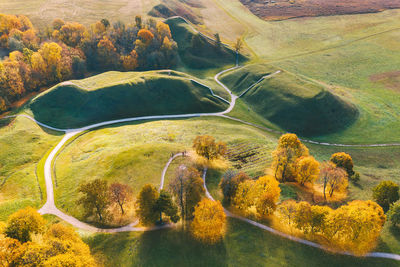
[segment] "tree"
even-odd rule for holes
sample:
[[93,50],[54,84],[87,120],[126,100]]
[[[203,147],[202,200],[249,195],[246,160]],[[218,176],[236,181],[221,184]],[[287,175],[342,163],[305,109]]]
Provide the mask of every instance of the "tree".
[[67,45],[72,47],[76,47],[81,44],[82,40],[83,40],[86,29],[83,25],[78,23],[73,22],[71,23],[67,23],[62,26],[61,27],[58,31],[58,38]]
[[233,202],[237,208],[241,210],[246,214],[251,213],[251,210],[256,209],[256,215],[259,217],[264,218],[270,215],[274,212],[276,208],[276,204],[279,199],[280,193],[279,183],[274,177],[270,176],[264,176],[255,181],[253,180],[244,180],[244,182],[240,183],[236,191],[235,197]]
[[138,15],[136,16],[135,17],[135,22],[136,26],[138,29],[142,29],[143,25],[142,24],[142,17]]
[[331,155],[330,161],[334,163],[337,167],[341,167],[342,168],[347,172],[349,178],[355,174],[353,168],[354,166],[353,161],[350,155],[346,153],[342,152],[339,152]]
[[152,185],[151,184],[148,184],[144,185],[139,194],[137,198],[137,208],[136,212],[138,216],[141,223],[141,224],[145,225],[149,225],[154,223],[157,219],[159,214],[154,207],[157,200],[159,196],[157,189]]
[[163,213],[167,216],[175,223],[179,220],[178,212],[178,208],[172,200],[172,198],[170,194],[166,191],[165,190],[161,190],[158,198],[155,203],[154,207],[155,211],[159,213],[160,218],[159,222],[162,224],[163,220],[162,219],[162,215]]
[[107,210],[110,204],[108,182],[100,179],[96,179],[92,181],[81,185],[80,184],[78,191],[83,194],[78,200],[77,203],[78,205],[82,205],[85,211],[85,217],[92,216],[97,216],[101,223],[110,215]]
[[194,217],[193,221],[191,225],[191,231],[194,237],[205,243],[213,244],[221,240],[225,234],[226,230],[226,216],[223,207],[219,201],[213,201],[209,199],[205,198],[199,202],[194,211]]
[[9,217],[7,222],[7,226],[5,230],[5,234],[6,236],[17,240],[22,243],[27,242],[31,240],[31,234],[41,233],[44,229],[45,221],[37,211],[30,207],[25,208],[14,213]]
[[246,180],[249,180],[250,178],[248,175],[242,172],[238,173],[236,171],[232,170],[228,170],[223,176],[219,184],[224,196],[224,201],[225,201],[229,204],[230,204],[236,193],[236,191],[240,183]]
[[175,175],[175,179],[170,183],[170,188],[177,201],[179,207],[181,212],[181,217],[183,220],[187,220],[191,219],[194,211],[194,208],[197,204],[202,198],[205,192],[203,185],[203,180],[200,176],[200,173],[195,169],[191,167],[187,168],[186,166],[182,165],[177,168]]
[[400,225],[400,202],[398,201],[392,204],[391,205],[388,213],[390,221],[391,221],[393,225],[398,226]]
[[303,145],[295,134],[285,134],[280,137],[277,148],[273,153],[273,159],[272,168],[274,171],[274,175],[276,179],[282,182],[290,181],[294,181],[297,175],[296,168],[297,159],[303,156],[308,156],[309,154],[307,147]]
[[217,158],[220,156],[224,156],[226,152],[226,144],[222,142],[220,142],[216,143],[214,137],[206,135],[202,135],[204,136],[198,136],[194,139],[193,143],[193,147],[198,155],[204,157],[208,160],[212,160]]
[[9,266],[13,266],[12,264],[19,258],[20,254],[21,243],[17,240],[12,238],[4,238],[0,237],[0,266],[5,266],[5,267]]
[[127,185],[126,185],[119,183],[112,183],[109,188],[111,201],[119,205],[122,214],[126,213],[125,212],[123,206],[123,205],[132,200],[132,189]]
[[237,38],[234,48],[235,48],[236,53],[240,53],[241,49],[242,51],[243,45],[243,40],[241,38]]
[[323,181],[323,188],[324,198],[326,201],[326,190],[328,189],[329,195],[331,198],[334,192],[335,191],[342,191],[346,189],[348,185],[347,174],[344,169],[337,167],[331,162],[324,162],[321,166],[320,176]]
[[135,50],[132,50],[129,55],[120,57],[122,61],[122,65],[124,69],[124,70],[129,71],[135,70],[138,66],[138,56]]
[[376,202],[386,211],[389,209],[390,205],[398,200],[399,200],[399,186],[395,183],[391,181],[383,181],[373,188],[373,197]]
[[137,37],[147,46],[151,43],[154,38],[154,36],[152,32],[146,29],[142,29],[140,30],[139,31]]
[[303,185],[308,182],[309,183],[313,184],[316,179],[318,178],[320,170],[319,167],[319,162],[314,159],[314,157],[310,156],[305,156],[307,157],[302,157],[298,160],[297,165],[297,171],[298,173],[296,179],[300,184],[301,185]]
[[217,51],[219,52],[221,49],[222,48],[222,44],[219,33],[215,33],[217,34],[214,34],[216,46]]

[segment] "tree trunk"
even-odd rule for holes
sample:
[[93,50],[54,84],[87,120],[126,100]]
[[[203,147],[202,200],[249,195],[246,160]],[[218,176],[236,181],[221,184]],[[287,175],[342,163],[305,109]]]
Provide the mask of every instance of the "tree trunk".
[[327,178],[328,177],[324,176],[324,188],[323,186],[324,199],[326,202],[326,192]]
[[124,214],[123,204],[118,201],[118,203],[120,207],[122,214]]

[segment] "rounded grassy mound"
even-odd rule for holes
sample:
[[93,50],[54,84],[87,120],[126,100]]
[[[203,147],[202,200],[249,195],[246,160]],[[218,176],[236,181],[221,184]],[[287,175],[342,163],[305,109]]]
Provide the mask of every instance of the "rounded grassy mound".
[[212,96],[209,89],[191,81],[192,77],[181,73],[172,71],[153,72],[131,72],[127,73],[115,72],[108,72],[82,80],[62,83],[39,95],[29,105],[34,117],[39,121],[55,127],[66,128],[76,128],[104,121],[118,119],[150,115],[158,115],[219,112],[227,108],[227,104]]
[[[355,106],[329,91],[322,86],[306,80],[285,71],[282,71],[269,77],[267,77],[247,92],[242,96],[243,100],[256,112],[281,128],[305,136],[316,136],[336,132],[345,128],[354,122],[358,116],[358,111]],[[245,91],[250,86],[265,76],[275,73],[277,69],[269,65],[258,64],[249,66],[230,72],[222,77],[222,81],[232,89],[235,93],[239,95]]]

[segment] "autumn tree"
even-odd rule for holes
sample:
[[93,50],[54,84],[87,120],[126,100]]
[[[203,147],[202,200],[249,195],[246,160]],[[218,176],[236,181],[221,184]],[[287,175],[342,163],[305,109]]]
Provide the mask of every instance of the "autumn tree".
[[110,204],[108,182],[100,179],[95,179],[95,180],[82,184],[79,187],[78,192],[82,194],[80,198],[78,199],[77,204],[83,206],[85,213],[85,217],[93,216],[97,216],[100,222],[104,222],[108,218],[109,214],[107,210]]
[[98,51],[98,58],[99,62],[104,69],[109,68],[113,68],[118,67],[119,63],[119,58],[117,52],[117,51],[114,45],[108,37],[104,36],[103,39],[100,40],[97,45]]
[[235,48],[236,53],[240,53],[241,49],[242,51],[243,46],[243,42],[242,38],[237,38],[234,48]]
[[23,243],[27,242],[31,240],[31,234],[41,233],[44,229],[45,221],[37,211],[30,207],[17,211],[9,217],[7,222],[7,226],[4,233],[7,237],[15,239]]
[[170,189],[175,198],[178,205],[180,209],[181,215],[180,217],[184,220],[188,220],[192,218],[192,215],[194,211],[194,208],[197,204],[202,198],[205,192],[203,185],[203,180],[200,175],[200,174],[196,169],[192,167],[187,167],[182,165],[177,168],[175,174],[175,178],[170,184]]
[[159,214],[155,208],[155,205],[157,200],[159,196],[159,194],[157,190],[154,186],[150,184],[146,184],[141,190],[137,198],[137,206],[136,213],[138,216],[141,223],[141,224],[146,225],[150,225],[156,222],[157,218],[158,218]]
[[135,70],[138,66],[138,56],[136,51],[134,50],[132,50],[129,55],[123,56],[121,57],[122,65],[124,69],[124,70],[129,71]]
[[161,190],[159,196],[154,205],[154,207],[155,211],[159,213],[159,221],[162,225],[163,221],[162,216],[164,214],[170,218],[172,222],[176,223],[179,219],[178,210],[178,208],[173,201],[171,196],[167,191],[163,190]]
[[307,157],[302,157],[298,160],[296,168],[297,168],[297,174],[296,181],[301,184],[299,185],[304,185],[305,183],[309,183],[313,184],[315,180],[317,180],[320,171],[319,166],[319,162],[314,159],[314,157],[310,156],[305,156]]
[[111,201],[115,203],[120,207],[122,215],[123,213],[124,215],[125,211],[123,206],[127,203],[133,200],[132,191],[132,189],[127,185],[119,183],[115,182],[117,183],[112,183],[109,188],[110,196]]
[[232,170],[228,170],[223,176],[219,184],[220,189],[221,189],[224,196],[224,201],[225,201],[229,204],[230,204],[236,193],[236,191],[240,183],[244,182],[245,180],[249,180],[250,178],[248,175],[242,172],[238,173],[236,171]]
[[226,230],[226,216],[223,208],[220,202],[204,198],[198,204],[195,208],[194,213],[194,217],[193,221],[191,225],[191,231],[194,237],[205,243],[213,244],[218,242],[224,237]]
[[337,167],[341,167],[342,168],[347,172],[348,176],[348,177],[352,177],[355,173],[353,169],[354,166],[352,158],[349,154],[343,152],[339,152],[331,155],[330,161],[334,163]]
[[153,33],[150,31],[146,29],[143,29],[139,30],[137,37],[145,44],[148,46],[152,41],[154,37]]
[[398,226],[400,225],[400,202],[398,201],[390,205],[390,208],[388,214],[389,218],[393,225]]
[[257,216],[261,218],[267,217],[273,213],[276,208],[276,204],[279,199],[280,193],[279,182],[272,176],[263,176],[256,180],[245,180],[244,182],[240,183],[236,191],[235,197],[233,202],[238,209],[242,210],[246,214],[250,214],[251,209],[255,208]]
[[222,142],[220,142],[216,143],[214,137],[206,135],[202,135],[204,136],[198,136],[194,139],[193,143],[193,147],[198,155],[202,156],[208,160],[212,160],[225,155],[226,151],[226,144]]
[[11,238],[5,237],[1,237],[0,235],[0,266],[8,267],[9,266],[13,266],[13,265],[17,260],[20,256],[21,250],[21,244],[18,240]]
[[297,204],[295,200],[290,199],[281,203],[277,208],[277,210],[282,219],[282,221],[286,223],[290,226],[295,223],[294,222],[295,215],[297,208]]
[[399,200],[399,186],[395,183],[391,181],[383,181],[373,188],[373,197],[376,202],[386,211],[389,209],[390,205],[398,200]]
[[326,190],[328,190],[330,198],[331,197],[335,191],[338,192],[343,191],[347,188],[348,184],[347,174],[345,170],[339,167],[337,167],[331,162],[324,162],[321,166],[320,177],[323,182],[323,188],[324,198],[326,201]]
[[83,40],[86,29],[82,24],[71,22],[72,23],[67,23],[61,26],[62,27],[58,30],[56,37],[67,45],[72,47],[76,47],[81,44],[82,40]]
[[297,160],[301,157],[310,155],[309,154],[307,147],[301,143],[301,142],[295,134],[285,134],[280,137],[277,148],[273,153],[273,159],[272,168],[274,172],[274,177],[279,181],[284,182],[289,181],[293,181],[297,178],[297,173],[296,166]]

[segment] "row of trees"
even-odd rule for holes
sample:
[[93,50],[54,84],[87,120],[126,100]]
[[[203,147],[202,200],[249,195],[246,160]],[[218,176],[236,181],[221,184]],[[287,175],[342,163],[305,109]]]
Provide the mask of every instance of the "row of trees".
[[104,19],[95,23],[89,27],[73,22],[65,22],[57,18],[50,27],[42,31],[37,31],[27,17],[23,16],[6,15],[0,14],[0,50],[9,51],[9,56],[0,62],[0,112],[7,110],[13,102],[19,99],[27,93],[37,90],[42,87],[73,78],[82,78],[92,71],[121,70],[127,71],[138,70],[144,70],[173,67],[177,60],[177,45],[173,39],[168,25],[160,21],[158,22],[152,19],[143,22],[140,16],[135,17],[135,23],[127,25],[121,22],[117,22],[111,25],[109,21]]
[[62,266],[98,266],[90,253],[90,249],[80,238],[72,228],[59,224],[53,224],[47,228],[46,224],[46,220],[32,208],[28,207],[11,215],[4,227],[0,227],[0,265],[3,266]]
[[332,209],[327,206],[313,206],[306,202],[297,202],[293,200],[288,200],[278,205],[276,216],[280,219],[279,224],[285,223],[289,229],[294,228],[300,231],[309,238],[316,240],[329,246],[330,247],[346,251],[350,251],[358,255],[363,255],[372,249],[375,245],[386,219],[383,209],[376,203],[372,201],[366,201],[356,200],[351,202],[336,209]]

